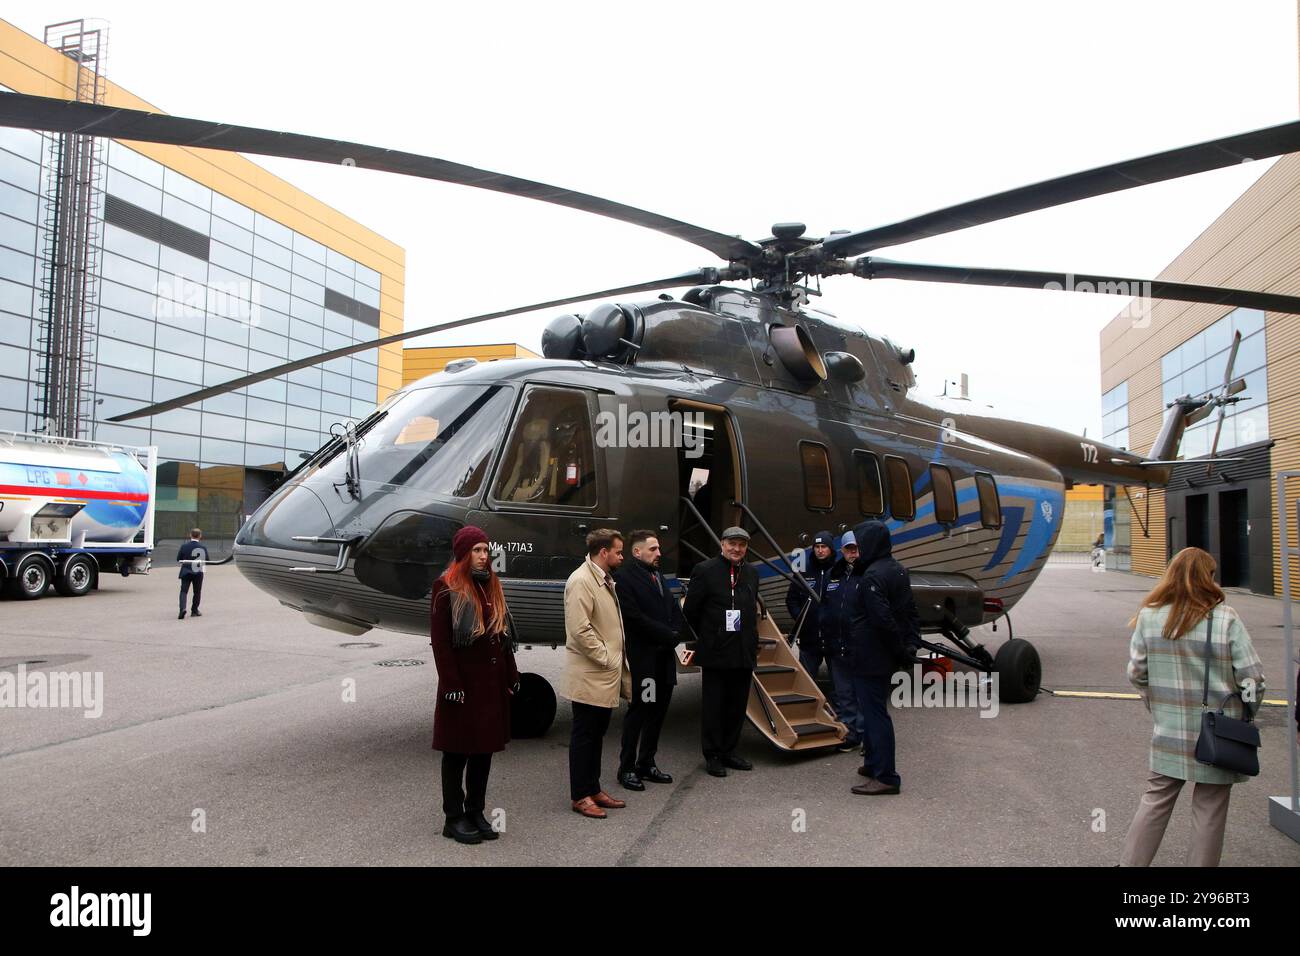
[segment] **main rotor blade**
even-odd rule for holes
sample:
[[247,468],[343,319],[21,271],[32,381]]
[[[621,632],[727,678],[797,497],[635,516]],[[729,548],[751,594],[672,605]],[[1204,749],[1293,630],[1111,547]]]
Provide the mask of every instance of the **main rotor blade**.
[[343,141],[86,103],[14,93],[0,93],[0,126],[107,137],[126,140],[231,151],[373,169],[485,189],[564,206],[655,230],[692,243],[728,261],[761,255],[760,247],[747,241],[596,196],[426,156]]
[[1164,299],[1251,308],[1300,315],[1300,297],[1221,287],[1100,275],[991,268],[965,267],[903,262],[873,257],[864,257],[853,262],[852,273],[863,278],[886,278],[1062,291],[1070,291],[1130,296],[1142,299]]
[[440,323],[338,348],[282,364],[213,386],[200,389],[173,399],[117,415],[107,419],[112,422],[123,422],[168,411],[321,363],[417,336],[523,313],[586,301],[695,284],[715,279],[717,270],[700,270],[677,276],[626,286],[598,291]]
[[902,221],[825,240],[821,246],[829,257],[855,256],[879,248],[901,244],[1084,199],[1242,163],[1247,160],[1267,158],[1300,150],[1300,120],[1280,125],[1158,153],[1052,179],[955,205]]

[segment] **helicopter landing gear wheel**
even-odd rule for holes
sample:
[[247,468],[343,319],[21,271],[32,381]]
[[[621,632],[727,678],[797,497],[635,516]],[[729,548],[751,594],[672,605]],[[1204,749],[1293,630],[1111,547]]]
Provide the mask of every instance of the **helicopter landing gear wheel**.
[[554,690],[546,679],[535,673],[522,673],[520,677],[520,689],[511,699],[511,738],[530,738],[543,736],[554,720],[557,708],[557,700]]
[[1036,650],[1029,642],[1022,639],[1011,639],[1000,647],[994,659],[993,669],[998,675],[1000,701],[1006,703],[1025,703],[1033,700],[1039,692],[1042,672],[1040,659]]

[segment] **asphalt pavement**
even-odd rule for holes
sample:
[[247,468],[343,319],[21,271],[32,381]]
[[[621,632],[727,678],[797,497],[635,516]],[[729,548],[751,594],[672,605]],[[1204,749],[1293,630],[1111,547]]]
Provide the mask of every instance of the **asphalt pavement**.
[[[202,618],[176,620],[176,578],[167,570],[129,579],[105,576],[99,591],[85,597],[0,602],[0,671],[102,673],[102,715],[94,717],[77,708],[0,707],[0,862],[11,865],[325,864],[656,865],[1114,865],[1145,779],[1150,720],[1139,701],[1050,696],[981,718],[979,708],[912,708],[895,710],[902,794],[870,798],[850,794],[860,757],[847,753],[785,754],[747,726],[740,750],[756,767],[719,780],[704,774],[699,753],[700,679],[684,674],[676,690],[657,762],[676,782],[629,794],[615,782],[620,715],[615,715],[604,751],[606,789],[629,802],[605,820],[586,820],[570,811],[567,790],[568,704],[562,700],[555,723],[543,738],[513,742],[494,760],[487,805],[505,823],[501,840],[467,848],[442,837],[437,755],[430,748],[436,675],[426,638],[381,631],[350,638],[310,625],[225,566],[208,570]],[[1127,623],[1152,580],[1127,574],[1050,566],[1012,615],[1016,636],[1032,640],[1042,656],[1046,689],[1126,693]],[[1263,773],[1233,790],[1223,865],[1300,865],[1300,846],[1268,825],[1267,798],[1289,788],[1286,709],[1274,706],[1261,710]],[[1233,591],[1228,600],[1242,614],[1265,664],[1270,700],[1286,696],[1279,600]],[[1190,838],[1186,796],[1175,813],[1156,865],[1181,864]],[[519,666],[559,684],[563,650],[521,650]],[[1007,636],[1004,626],[975,632],[993,649]]]

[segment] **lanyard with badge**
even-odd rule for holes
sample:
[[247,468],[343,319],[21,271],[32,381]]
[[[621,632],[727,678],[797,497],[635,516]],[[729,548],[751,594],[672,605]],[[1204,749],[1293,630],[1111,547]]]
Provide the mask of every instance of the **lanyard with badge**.
[[734,563],[728,561],[729,565],[731,601],[731,608],[725,611],[725,628],[727,632],[739,632],[741,613],[735,606],[736,567]]

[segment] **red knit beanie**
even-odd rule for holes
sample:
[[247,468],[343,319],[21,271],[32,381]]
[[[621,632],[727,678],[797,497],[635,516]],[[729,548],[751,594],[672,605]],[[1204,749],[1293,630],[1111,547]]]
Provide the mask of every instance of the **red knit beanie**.
[[470,525],[458,530],[453,537],[452,548],[454,559],[460,561],[468,554],[476,544],[489,542],[485,533],[480,528]]

